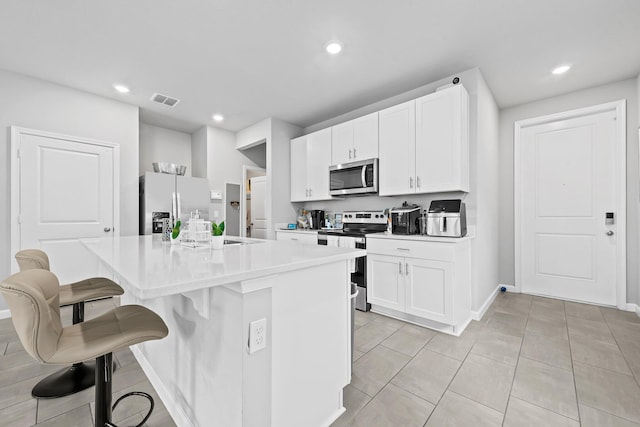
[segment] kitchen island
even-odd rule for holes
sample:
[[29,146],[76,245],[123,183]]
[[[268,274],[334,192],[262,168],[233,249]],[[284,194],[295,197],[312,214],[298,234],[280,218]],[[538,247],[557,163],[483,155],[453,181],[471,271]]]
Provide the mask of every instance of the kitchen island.
[[[169,336],[164,340],[138,345],[132,350],[178,426],[329,426],[344,410],[342,403],[342,388],[350,382],[350,346],[349,260],[366,254],[364,250],[302,245],[296,242],[232,238],[238,243],[225,245],[223,250],[183,247],[162,242],[159,236],[133,236],[100,239],[82,242],[98,257],[100,269],[124,287],[123,303],[144,305],[159,314],[169,327]],[[265,318],[266,329],[250,325]],[[250,328],[262,337],[250,337]]]

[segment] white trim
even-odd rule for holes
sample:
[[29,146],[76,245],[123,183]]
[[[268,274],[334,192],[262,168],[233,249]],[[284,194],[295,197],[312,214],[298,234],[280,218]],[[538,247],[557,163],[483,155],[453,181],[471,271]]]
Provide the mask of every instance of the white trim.
[[4,310],[0,310],[0,320],[3,319],[11,318],[11,314],[9,309],[2,309]]
[[472,310],[471,313],[472,319],[476,321],[480,321],[484,315],[496,298],[500,290],[502,285],[498,285],[496,289],[491,293],[482,305],[477,311]]
[[[11,209],[10,207],[10,253],[14,254],[20,250],[20,230],[18,219],[20,212],[20,162],[18,157],[20,136],[24,134],[33,135],[48,138],[72,141],[79,143],[107,147],[112,149],[113,169],[113,236],[120,236],[120,145],[116,143],[38,130],[31,129],[15,126],[10,126],[11,131],[10,190]],[[10,270],[12,274],[18,271],[17,265],[12,256],[11,266]]]
[[633,303],[627,303],[625,308],[623,309],[626,311],[637,313],[640,317],[640,308],[637,304]]
[[637,317],[640,317],[640,305],[636,305],[635,309],[635,313],[639,316]]
[[616,178],[617,220],[616,285],[616,304],[619,309],[623,309],[626,305],[627,291],[626,266],[626,129],[626,99],[617,101],[529,119],[514,122],[514,232],[515,254],[515,286],[516,292],[521,292],[522,275],[521,258],[521,205],[522,201],[521,184],[521,172],[522,162],[520,149],[521,143],[521,130],[527,127],[610,111],[616,111],[616,164],[617,174]]
[[169,392],[160,378],[137,345],[130,348],[136,359],[157,393],[175,423],[179,427],[196,427],[189,419],[180,406],[176,402],[174,395]]

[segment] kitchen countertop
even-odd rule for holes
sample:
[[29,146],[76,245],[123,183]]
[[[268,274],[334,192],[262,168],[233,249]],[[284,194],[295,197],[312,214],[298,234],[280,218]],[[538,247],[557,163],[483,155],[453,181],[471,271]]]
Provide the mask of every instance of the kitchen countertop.
[[469,230],[465,237],[458,238],[452,237],[438,237],[423,235],[408,235],[392,234],[387,232],[381,233],[366,234],[366,239],[379,239],[400,240],[421,241],[428,242],[451,243],[458,243],[470,240],[475,238],[475,235]]
[[141,299],[160,297],[223,285],[354,258],[366,255],[364,250],[311,245],[305,245],[295,241],[260,240],[228,236],[229,240],[241,241],[246,244],[227,245],[221,250],[214,250],[210,248],[190,248],[163,242],[160,235],[148,236],[107,237],[98,239],[85,239],[81,242],[108,267],[117,274],[122,286],[129,292]]

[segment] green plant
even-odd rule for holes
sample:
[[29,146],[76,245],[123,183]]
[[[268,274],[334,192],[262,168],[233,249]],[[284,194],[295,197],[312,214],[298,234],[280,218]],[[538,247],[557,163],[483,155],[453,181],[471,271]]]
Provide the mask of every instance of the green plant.
[[172,239],[176,239],[179,236],[180,232],[181,222],[179,219],[175,224],[172,230]]
[[223,220],[219,225],[214,222],[212,222],[212,235],[215,236],[222,236],[225,228],[225,224]]

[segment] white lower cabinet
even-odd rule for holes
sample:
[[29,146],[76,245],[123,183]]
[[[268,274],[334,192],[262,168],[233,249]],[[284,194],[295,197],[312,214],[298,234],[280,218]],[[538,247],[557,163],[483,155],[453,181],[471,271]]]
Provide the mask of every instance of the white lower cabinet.
[[428,322],[436,322],[452,328],[447,332],[460,333],[470,319],[471,288],[470,283],[470,245],[468,240],[449,243],[412,240],[397,240],[386,238],[367,238],[368,300],[375,311],[428,326],[433,326]]
[[298,241],[303,244],[308,245],[317,245],[317,232],[307,232],[303,231],[295,232],[297,231],[280,230],[276,230],[276,240],[289,240]]

